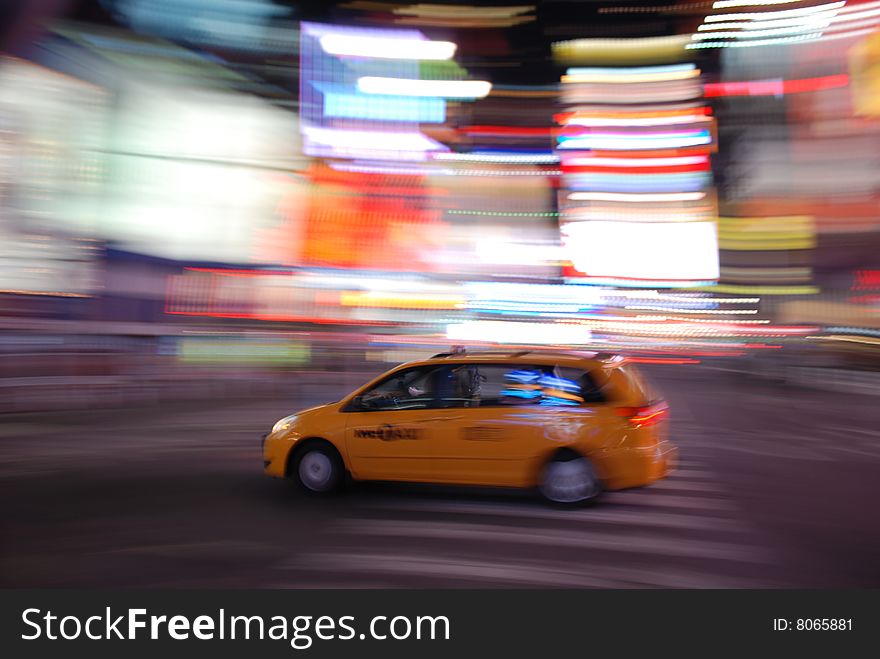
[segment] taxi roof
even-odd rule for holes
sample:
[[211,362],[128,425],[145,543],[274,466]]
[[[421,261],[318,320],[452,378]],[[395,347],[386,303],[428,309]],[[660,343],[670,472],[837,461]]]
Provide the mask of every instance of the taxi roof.
[[563,364],[567,363],[574,365],[586,362],[601,366],[620,365],[625,361],[625,357],[618,354],[604,352],[564,350],[533,349],[531,350],[514,350],[504,351],[482,350],[471,352],[448,352],[435,354],[431,358],[419,361],[414,363],[430,363],[436,361],[441,361],[454,363],[493,362],[516,363]]

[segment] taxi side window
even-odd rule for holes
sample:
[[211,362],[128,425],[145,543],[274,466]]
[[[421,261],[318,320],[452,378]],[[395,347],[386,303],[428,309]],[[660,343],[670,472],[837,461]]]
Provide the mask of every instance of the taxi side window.
[[478,390],[471,393],[466,406],[528,406],[551,407],[579,406],[592,403],[604,402],[604,397],[589,374],[580,369],[565,367],[542,365],[481,365],[473,367],[478,376]]
[[463,406],[465,401],[459,398],[456,390],[454,369],[449,364],[440,366],[424,366],[402,371],[391,376],[360,396],[356,407],[357,411],[374,411],[413,410],[440,407]]

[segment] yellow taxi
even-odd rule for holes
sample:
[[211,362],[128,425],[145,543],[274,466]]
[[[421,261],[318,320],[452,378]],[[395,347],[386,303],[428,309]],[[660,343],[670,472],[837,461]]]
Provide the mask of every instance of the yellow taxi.
[[429,359],[399,365],[338,401],[301,411],[279,420],[264,438],[263,457],[266,475],[291,479],[307,492],[328,493],[340,488],[348,476],[357,481],[395,481],[528,488],[536,488],[546,499],[559,503],[581,503],[596,499],[602,491],[644,485],[665,477],[675,465],[678,451],[668,439],[668,405],[631,362],[618,355],[536,350],[512,352],[441,353]]

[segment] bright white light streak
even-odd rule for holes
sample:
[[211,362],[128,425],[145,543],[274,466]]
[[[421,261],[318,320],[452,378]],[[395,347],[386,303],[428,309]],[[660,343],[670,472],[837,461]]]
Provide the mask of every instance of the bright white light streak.
[[499,170],[488,169],[480,170],[458,170],[454,169],[449,172],[455,176],[484,176],[489,177],[512,176],[558,176],[562,175],[562,170]]
[[755,310],[730,309],[732,310],[704,309],[670,308],[669,307],[650,305],[628,305],[623,308],[630,310],[636,310],[659,311],[671,313],[688,314],[702,314],[725,315],[753,315],[759,312]]
[[859,12],[880,7],[880,1],[874,0],[876,1],[849,5],[840,9],[840,14]]
[[711,121],[712,117],[702,114],[695,114],[691,115],[681,115],[662,117],[648,117],[636,118],[598,117],[594,118],[582,117],[573,117],[565,121],[563,125],[570,125],[592,127],[630,126],[681,125],[692,123],[702,123]]
[[333,55],[385,59],[420,60],[447,60],[452,58],[456,50],[456,44],[444,41],[434,41],[404,38],[394,38],[374,36],[362,36],[330,34],[320,37],[320,45],[325,52]]
[[791,4],[796,2],[800,2],[803,0],[718,0],[713,3],[713,9],[719,9],[750,6],[768,6],[786,4]]
[[871,27],[871,28],[862,29],[843,32],[832,32],[831,34],[819,35],[819,40],[823,41],[839,39],[846,39],[867,36],[876,32],[875,28]]
[[693,63],[639,67],[574,67],[566,69],[566,75],[638,75],[660,73],[669,73],[695,70],[697,66]]
[[567,158],[563,160],[563,166],[578,166],[619,167],[623,168],[632,167],[649,167],[682,166],[708,163],[709,157],[705,155],[658,158],[618,158],[596,157],[581,157]]
[[451,340],[470,340],[520,344],[584,344],[590,341],[591,333],[585,326],[578,324],[552,323],[537,323],[475,320],[447,326],[447,338]]
[[851,23],[848,19],[842,20],[839,18],[831,21],[831,29],[851,29],[865,26],[876,25],[880,20],[880,9],[875,12],[871,12],[872,16],[857,20],[852,20]]
[[656,137],[637,135],[604,136],[600,134],[596,134],[572,139],[568,139],[559,143],[557,149],[595,149],[616,150],[680,148],[694,146],[706,145],[711,143],[711,136],[707,135]]
[[655,281],[716,280],[719,276],[718,251],[716,225],[712,222],[676,223],[644,223],[584,222],[564,226],[567,246],[575,269],[592,277]]
[[686,49],[719,48],[725,48],[729,47],[738,48],[777,45],[814,40],[822,36],[821,31],[793,37],[783,37],[772,39],[765,39],[750,41],[740,41],[728,42],[720,41],[716,42],[706,41],[698,41],[685,46]]
[[576,192],[568,195],[568,200],[579,201],[616,201],[642,203],[670,202],[689,201],[697,201],[706,197],[706,192],[656,193],[621,193],[599,192]]
[[827,21],[816,23],[805,24],[793,27],[782,28],[763,30],[759,30],[728,32],[700,32],[693,35],[693,40],[724,39],[722,38],[741,39],[756,39],[789,35],[812,31],[820,31],[826,28],[831,24]]
[[692,79],[699,76],[701,72],[697,69],[690,70],[639,74],[641,75],[629,74],[565,74],[561,79],[563,83],[594,83],[627,84],[650,82],[659,82]]
[[452,175],[452,170],[432,167],[382,165],[351,163],[331,163],[330,166],[333,170],[356,173],[369,173],[391,175],[421,176],[444,175]]
[[705,23],[698,27],[698,31],[735,30],[740,29],[750,31],[796,26],[807,26],[825,22],[833,22],[838,12],[833,11],[826,13],[805,17],[766,21],[725,22]]
[[816,6],[794,9],[768,12],[748,13],[717,14],[709,15],[704,19],[706,23],[730,21],[765,21],[802,16],[807,16],[841,9],[846,5],[845,1],[839,1]]
[[360,92],[371,94],[381,94],[385,95],[454,98],[482,98],[488,95],[492,86],[489,81],[467,80],[429,80],[377,77],[367,76],[358,79],[357,85]]
[[649,300],[649,298],[665,302],[669,301],[686,302],[702,302],[716,304],[726,303],[747,304],[756,304],[760,302],[760,298],[718,298],[707,296],[696,297],[686,296],[667,295],[645,296],[638,293],[634,293],[625,297],[636,298],[642,297]]
[[337,147],[347,147],[371,150],[398,151],[427,151],[444,149],[444,146],[420,133],[414,132],[390,132],[323,128],[311,126],[303,126],[302,131],[305,136],[317,143]]

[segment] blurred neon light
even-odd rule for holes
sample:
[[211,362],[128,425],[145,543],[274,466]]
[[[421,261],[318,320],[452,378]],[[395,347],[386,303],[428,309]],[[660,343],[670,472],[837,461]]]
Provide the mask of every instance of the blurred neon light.
[[559,157],[553,154],[503,153],[491,154],[493,153],[438,153],[434,155],[434,160],[453,161],[478,162],[519,164],[555,164],[559,162]]
[[644,149],[663,149],[705,145],[711,144],[712,139],[708,130],[680,133],[662,133],[642,134],[610,133],[606,134],[598,133],[571,138],[560,135],[558,149],[585,149],[592,150],[596,149],[615,150]]
[[692,63],[637,67],[577,67],[567,68],[566,75],[611,75],[624,77],[628,75],[639,75],[659,73],[670,73],[691,71],[696,70],[696,65]]
[[489,135],[509,136],[518,137],[543,137],[552,135],[554,128],[536,127],[504,126],[478,125],[460,127],[459,131],[466,134]]
[[696,114],[712,115],[711,107],[703,106],[695,106],[691,104],[685,104],[677,108],[669,109],[610,111],[602,110],[580,110],[555,114],[554,118],[557,123],[563,124],[573,118],[620,118],[624,119],[637,118],[648,118],[673,117]]
[[785,4],[789,4],[803,1],[801,0],[719,0],[713,3],[713,9],[718,9],[749,6],[765,6]]
[[822,41],[841,39],[847,39],[869,35],[875,33],[875,28],[872,27],[863,29],[840,32],[835,31],[833,26],[829,29],[834,33],[819,35],[818,38]]
[[461,296],[449,295],[432,295],[395,293],[365,292],[343,292],[340,296],[340,304],[347,307],[374,308],[429,309],[451,310],[462,308],[465,301]]
[[706,192],[686,192],[674,193],[640,194],[600,192],[576,192],[568,195],[568,199],[576,201],[611,201],[634,202],[639,203],[656,202],[698,201],[706,197]]
[[820,32],[831,23],[827,22],[813,23],[792,27],[781,28],[762,30],[731,32],[701,32],[693,35],[693,39],[697,41],[701,40],[716,39],[757,39],[771,37],[784,36],[806,32]]
[[558,176],[562,174],[562,170],[531,170],[527,169],[515,170],[506,170],[502,169],[494,170],[490,169],[480,170],[458,170],[452,169],[449,174],[457,176],[487,176],[491,177],[508,176]]
[[565,158],[562,162],[563,167],[570,166],[621,168],[670,167],[705,164],[709,164],[709,157],[705,155],[647,158],[620,158],[598,157],[581,157]]
[[690,314],[688,313],[699,314],[730,315],[753,315],[759,312],[755,309],[734,309],[730,310],[706,309],[694,309],[670,308],[662,306],[648,305],[627,305],[624,309],[633,310],[638,310],[661,311],[671,313]]
[[556,211],[536,212],[511,212],[493,211],[471,210],[463,210],[455,209],[455,210],[446,210],[446,214],[457,215],[496,216],[503,217],[556,217],[560,214]]
[[870,7],[877,7],[877,3],[868,3],[860,5],[855,5],[842,8],[837,14],[831,23],[842,23],[880,16],[880,9],[876,8],[872,9],[867,9]]
[[597,172],[569,174],[567,184],[570,189],[577,190],[599,190],[604,192],[661,193],[689,192],[702,190],[711,184],[711,175],[704,171],[692,171],[683,173],[651,172],[648,177],[640,173],[623,173],[617,172],[611,173]]
[[354,118],[384,121],[406,121],[422,123],[444,123],[446,116],[446,102],[440,98],[416,98],[408,96],[379,96],[355,93],[324,92],[324,115],[328,117],[341,118]]
[[566,74],[560,79],[564,83],[618,84],[628,84],[684,80],[699,77],[700,72],[697,68],[689,70],[637,74]]
[[356,130],[302,126],[301,130],[306,137],[320,144],[324,144],[333,147],[347,147],[385,151],[429,151],[446,149],[443,145],[420,133],[414,132],[401,132]]
[[704,23],[698,27],[698,31],[733,30],[766,30],[774,28],[791,27],[808,27],[817,28],[826,27],[838,12],[832,11],[824,13],[803,17],[788,18],[769,21],[741,21]]
[[456,44],[450,42],[388,36],[366,36],[339,34],[326,34],[320,38],[320,45],[325,52],[331,55],[385,59],[422,60],[447,60],[452,58],[456,50]]
[[677,125],[712,121],[711,117],[701,114],[685,114],[663,117],[626,118],[598,117],[593,118],[583,117],[575,117],[565,120],[564,124],[569,125],[595,127],[616,126],[644,126]]
[[637,212],[630,206],[630,202],[622,202],[620,206],[615,209],[589,207],[566,210],[563,215],[566,222],[579,221],[643,221],[686,222],[715,220],[715,207],[710,205],[695,208],[687,207],[660,208],[656,207],[640,207]]
[[344,172],[413,176],[444,175],[451,175],[451,170],[443,169],[427,166],[404,166],[365,164],[354,163],[350,164],[346,163],[330,163],[331,169]]
[[880,2],[876,1],[871,2],[867,2],[854,4],[846,6],[841,9],[839,13],[843,14],[861,12],[878,7],[880,7]]
[[393,13],[403,15],[445,17],[455,18],[459,17],[478,18],[509,18],[535,10],[535,5],[527,5],[490,7],[483,7],[460,5],[417,4],[406,6],[399,6],[392,9]]
[[570,136],[564,134],[559,136],[560,141],[564,141],[580,139],[587,137],[594,137],[603,139],[630,140],[638,141],[660,139],[673,139],[709,136],[709,130],[700,130],[698,131],[674,132],[644,133],[595,133],[589,132],[584,135]]
[[474,80],[428,80],[366,76],[358,79],[358,90],[364,93],[401,96],[419,96],[453,98],[482,98],[488,95],[492,86],[490,82]]
[[814,295],[820,292],[819,288],[815,286],[798,286],[782,285],[778,286],[768,285],[743,285],[717,284],[713,289],[721,293],[738,294],[782,295]]
[[475,320],[448,325],[446,333],[448,340],[470,340],[529,345],[541,344],[562,345],[588,343],[591,337],[590,330],[583,325],[559,323],[537,323]]
[[726,41],[714,42],[707,41],[699,42],[695,42],[687,45],[685,49],[720,48],[732,47],[734,48],[751,47],[786,44],[817,39],[823,35],[820,31],[814,33],[793,37],[787,37],[740,42],[724,42]]
[[762,21],[773,20],[792,17],[807,16],[840,9],[846,5],[845,1],[839,1],[816,6],[801,8],[768,12],[750,13],[716,14],[706,16],[705,23],[722,22],[731,20],[742,21]]
[[563,172],[572,176],[575,182],[592,180],[597,175],[615,176],[617,180],[625,180],[633,175],[654,174],[660,176],[670,174],[676,174],[680,175],[698,172],[707,172],[711,166],[707,163],[700,164],[675,166],[665,166],[657,167],[648,165],[640,167],[634,166],[623,168],[618,166],[606,167],[596,165],[574,166],[563,166]]
[[704,93],[706,97],[734,96],[752,96],[777,95],[817,91],[847,86],[849,82],[849,76],[844,74],[794,80],[764,80],[741,82],[711,83],[704,86]]

